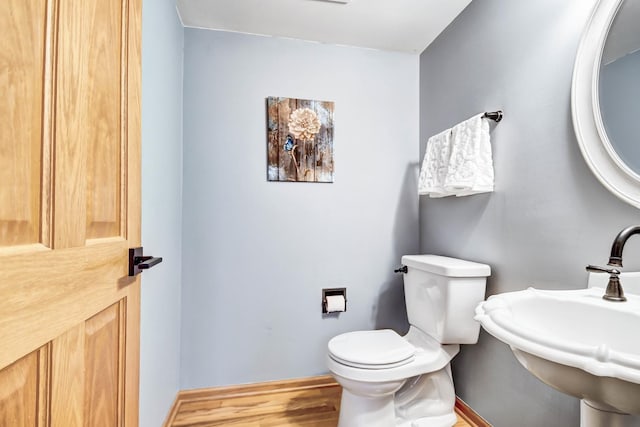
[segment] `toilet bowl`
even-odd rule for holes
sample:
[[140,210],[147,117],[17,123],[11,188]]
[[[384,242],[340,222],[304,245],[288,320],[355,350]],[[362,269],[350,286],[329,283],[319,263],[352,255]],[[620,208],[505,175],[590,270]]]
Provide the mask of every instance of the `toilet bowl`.
[[404,278],[407,312],[410,325],[408,333],[402,336],[391,330],[362,331],[350,332],[333,337],[328,344],[327,365],[332,375],[343,388],[339,422],[338,427],[452,427],[455,423],[455,393],[449,361],[459,352],[459,345],[476,343],[480,326],[473,320],[474,308],[484,298],[486,279],[491,270],[487,265],[433,255],[403,256],[402,262],[407,268]]

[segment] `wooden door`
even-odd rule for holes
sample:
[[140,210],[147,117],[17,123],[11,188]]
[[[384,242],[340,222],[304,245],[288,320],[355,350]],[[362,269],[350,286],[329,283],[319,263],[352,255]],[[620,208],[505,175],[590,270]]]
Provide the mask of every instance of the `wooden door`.
[[139,313],[139,279],[127,277],[128,248],[140,245],[140,60],[141,0],[1,0],[0,5],[0,421],[0,426],[72,427],[77,426],[137,426],[138,415]]

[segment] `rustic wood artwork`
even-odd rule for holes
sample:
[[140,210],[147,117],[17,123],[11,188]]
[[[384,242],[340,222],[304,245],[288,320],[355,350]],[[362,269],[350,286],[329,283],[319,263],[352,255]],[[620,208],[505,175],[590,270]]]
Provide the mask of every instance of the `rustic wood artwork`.
[[333,121],[334,102],[330,102],[279,97],[267,97],[268,139],[268,181],[308,182],[334,182],[333,139],[334,134]]

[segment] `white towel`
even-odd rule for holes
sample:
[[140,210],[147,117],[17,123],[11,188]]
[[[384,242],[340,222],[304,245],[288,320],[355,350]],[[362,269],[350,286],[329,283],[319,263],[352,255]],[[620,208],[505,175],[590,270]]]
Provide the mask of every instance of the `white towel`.
[[421,195],[428,195],[431,197],[444,197],[450,195],[445,192],[444,186],[450,155],[451,128],[429,138],[427,145],[420,173],[418,185],[418,193]]
[[453,127],[451,131],[450,156],[444,180],[444,192],[448,194],[454,194],[458,197],[494,191],[494,174],[489,129],[489,125],[486,119],[483,119],[483,114],[479,114]]

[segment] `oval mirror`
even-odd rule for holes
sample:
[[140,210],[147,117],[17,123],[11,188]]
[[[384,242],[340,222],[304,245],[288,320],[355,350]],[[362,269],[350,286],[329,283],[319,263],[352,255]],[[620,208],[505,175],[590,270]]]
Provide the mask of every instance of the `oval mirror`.
[[574,69],[572,92],[572,107],[574,127],[581,151],[589,167],[604,186],[620,198],[636,207],[640,207],[640,28],[636,25],[640,20],[640,0],[600,0],[597,5],[580,43]]

